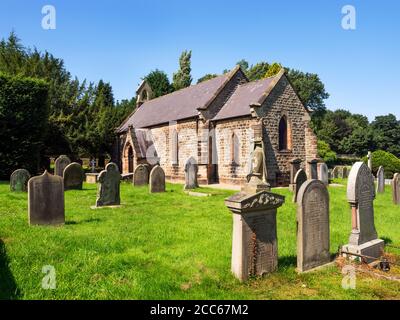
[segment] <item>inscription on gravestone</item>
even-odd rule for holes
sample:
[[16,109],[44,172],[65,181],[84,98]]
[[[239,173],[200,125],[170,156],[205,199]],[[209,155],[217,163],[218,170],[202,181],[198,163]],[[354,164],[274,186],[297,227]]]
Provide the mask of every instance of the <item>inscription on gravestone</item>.
[[149,172],[148,165],[141,164],[137,166],[134,172],[133,182],[134,186],[139,186],[148,185],[149,181]]
[[156,165],[151,171],[149,181],[150,179],[149,185],[149,189],[150,193],[163,192],[165,192],[165,174],[163,169],[158,165]]
[[64,169],[63,177],[64,179],[64,189],[66,190],[70,190],[74,189],[81,190],[82,188],[84,177],[84,172],[82,166],[78,163],[75,162],[70,164]]
[[98,188],[98,197],[96,201],[96,207],[120,205],[120,182],[122,177],[119,171],[118,166],[114,163],[110,162],[106,167],[106,169],[101,172],[98,178],[99,185]]
[[65,155],[61,155],[55,160],[55,164],[54,175],[56,175],[62,177],[63,177],[64,170],[71,162],[71,160]]

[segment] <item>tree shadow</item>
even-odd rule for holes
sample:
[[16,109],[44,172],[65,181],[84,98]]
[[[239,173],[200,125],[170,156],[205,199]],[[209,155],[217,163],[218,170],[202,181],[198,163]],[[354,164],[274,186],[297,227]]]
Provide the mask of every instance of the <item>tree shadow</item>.
[[86,223],[96,222],[100,222],[102,220],[98,218],[89,218],[91,219],[86,219],[78,222],[73,220],[69,221],[66,221],[65,224],[68,225],[74,225]]
[[6,254],[6,250],[4,242],[0,238],[0,300],[15,300],[19,298],[20,293],[14,278],[9,267],[9,260]]
[[393,242],[391,239],[391,238],[383,236],[379,238],[382,238],[380,239],[384,240],[384,243],[387,244],[392,244]]
[[279,257],[278,260],[278,266],[283,267],[296,267],[297,265],[297,257],[292,255],[291,256],[287,256]]

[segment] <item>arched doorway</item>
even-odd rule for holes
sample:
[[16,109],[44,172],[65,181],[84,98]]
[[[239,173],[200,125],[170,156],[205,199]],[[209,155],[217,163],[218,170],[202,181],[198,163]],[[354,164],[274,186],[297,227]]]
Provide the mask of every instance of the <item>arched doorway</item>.
[[133,153],[133,149],[129,144],[128,149],[128,173],[133,173],[134,169],[134,165],[133,161],[134,157]]
[[126,174],[129,173],[133,173],[134,171],[134,153],[132,145],[129,143],[127,143],[124,148],[123,157],[122,169],[122,173]]

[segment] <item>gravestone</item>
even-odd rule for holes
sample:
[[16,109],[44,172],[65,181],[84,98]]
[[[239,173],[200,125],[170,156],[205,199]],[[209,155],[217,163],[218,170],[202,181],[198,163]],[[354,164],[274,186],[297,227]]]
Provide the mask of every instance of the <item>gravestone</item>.
[[295,188],[295,176],[298,171],[299,169],[300,171],[301,161],[302,163],[301,159],[297,158],[296,158],[294,159],[293,159],[289,162],[290,166],[290,179],[289,190],[292,192],[294,192]]
[[325,164],[327,163],[320,163],[318,173],[319,177],[318,177],[320,181],[322,181],[326,187],[329,183],[329,170],[327,165]]
[[384,193],[385,191],[385,183],[384,170],[383,166],[380,166],[377,173],[377,184],[376,189],[377,193]]
[[349,178],[348,177],[348,169],[345,165],[342,169],[342,175],[343,179]]
[[150,193],[165,192],[165,174],[163,169],[158,165],[157,165],[151,170],[150,174],[149,183],[149,189]]
[[149,181],[149,172],[148,165],[141,164],[137,166],[134,172],[133,182],[134,186],[141,186],[148,185]]
[[295,176],[294,183],[295,181],[295,187],[293,197],[293,202],[297,202],[297,199],[298,193],[303,183],[307,181],[307,177],[306,173],[303,169],[299,169]]
[[371,257],[378,258],[382,255],[384,247],[384,241],[378,238],[374,222],[374,209],[373,202],[375,198],[375,193],[374,178],[367,165],[362,162],[356,162],[353,166],[350,172],[347,188],[347,197],[351,207],[352,213],[352,230],[348,244],[342,247],[342,251],[346,256],[346,252],[365,255]]
[[330,240],[329,217],[329,194],[325,184],[321,181],[317,180],[309,180],[301,186],[298,196],[297,221],[298,228],[297,231],[297,271],[302,272],[321,266],[330,262]]
[[45,171],[44,175],[33,177],[28,181],[28,207],[29,225],[59,225],[64,224],[65,220],[64,203],[64,191],[63,178],[58,176],[52,175]]
[[399,173],[395,173],[392,182],[392,187],[393,203],[399,205],[400,205],[400,175]]
[[372,167],[373,169],[372,164],[372,155],[371,151],[368,151],[368,156],[367,154],[368,162],[368,166],[372,173]]
[[225,200],[225,204],[229,208],[233,215],[232,259],[231,262],[231,269],[234,274],[240,281],[244,281],[253,276],[258,276],[275,271],[278,265],[278,257],[277,234],[276,220],[277,208],[281,206],[284,202],[284,197],[264,190],[254,194],[248,194],[242,191]]
[[96,184],[98,180],[99,173],[86,173],[86,183],[92,184]]
[[61,155],[55,160],[55,164],[54,175],[56,175],[62,177],[63,177],[64,170],[71,162],[71,160],[65,155]]
[[30,173],[25,169],[17,169],[11,174],[10,179],[10,190],[13,192],[26,192],[27,190],[27,185],[28,181],[30,178]]
[[339,172],[338,174],[339,168],[338,166],[335,166],[332,171],[332,177],[333,179],[337,179],[339,176]]
[[343,166],[339,166],[338,169],[338,178],[343,179],[344,179],[344,173],[343,168],[344,168]]
[[198,165],[196,160],[192,157],[190,157],[187,161],[185,165],[185,184],[184,188],[185,190],[190,189],[194,189],[198,187],[197,175],[198,173]]
[[106,169],[100,172],[98,179],[99,184],[98,191],[98,196],[96,202],[96,207],[109,206],[113,206],[120,205],[120,182],[122,178],[117,165],[111,161],[106,167]]
[[64,169],[63,177],[64,181],[64,190],[70,190],[74,189],[81,190],[84,178],[84,171],[82,167],[79,163],[75,162],[74,162],[70,164]]
[[308,161],[310,175],[310,179],[318,179],[318,171],[317,164],[318,166],[318,161],[317,159],[313,159],[313,160]]

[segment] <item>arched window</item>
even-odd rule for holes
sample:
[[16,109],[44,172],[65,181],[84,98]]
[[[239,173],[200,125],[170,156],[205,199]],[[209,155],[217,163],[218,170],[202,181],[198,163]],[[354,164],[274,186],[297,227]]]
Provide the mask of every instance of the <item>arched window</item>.
[[178,146],[179,140],[178,133],[174,128],[172,135],[172,155],[171,153],[172,163],[173,165],[177,165],[179,162],[179,144]]
[[279,150],[287,150],[288,148],[288,125],[286,116],[282,116],[282,117],[279,123]]
[[240,146],[240,142],[237,135],[234,132],[231,137],[231,162],[233,165],[237,165],[240,163],[239,160]]
[[146,90],[143,90],[142,95],[142,101],[147,101],[148,99],[148,95]]

